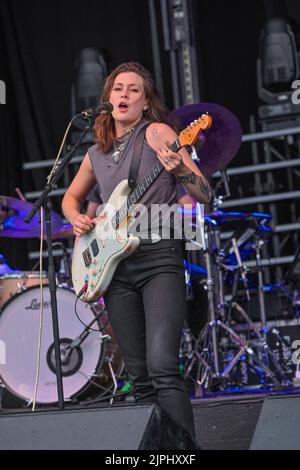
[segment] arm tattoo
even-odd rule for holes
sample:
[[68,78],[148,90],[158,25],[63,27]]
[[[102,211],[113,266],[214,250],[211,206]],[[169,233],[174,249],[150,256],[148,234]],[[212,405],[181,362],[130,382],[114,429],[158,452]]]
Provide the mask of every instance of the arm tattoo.
[[158,134],[158,129],[157,128],[153,128],[152,130],[152,134],[153,136],[157,134]]
[[204,176],[198,176],[194,173],[190,173],[188,174],[183,176],[179,176],[178,179],[182,184],[189,184],[198,185],[202,194],[203,194],[204,198],[209,202],[211,198],[211,189],[209,184],[207,180]]

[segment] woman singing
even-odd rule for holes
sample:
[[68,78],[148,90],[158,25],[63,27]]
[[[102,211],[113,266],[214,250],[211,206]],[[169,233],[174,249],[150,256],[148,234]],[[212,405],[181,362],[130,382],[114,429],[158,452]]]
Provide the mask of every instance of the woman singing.
[[[193,415],[191,403],[178,367],[179,344],[185,312],[185,278],[182,254],[182,241],[171,236],[167,239],[157,235],[151,238],[153,231],[162,227],[151,227],[150,237],[143,237],[135,253],[121,261],[105,294],[105,303],[109,318],[120,347],[129,378],[133,385],[136,403],[156,402],[195,438]],[[62,207],[65,215],[73,226],[74,234],[79,238],[94,227],[94,220],[80,212],[82,204],[94,185],[98,183],[102,203],[106,203],[118,183],[127,178],[130,170],[135,140],[138,134],[144,130],[145,135],[141,153],[137,181],[141,181],[158,159],[165,168],[140,201],[148,210],[155,204],[167,204],[171,206],[177,202],[177,186],[180,181],[189,197],[203,203],[208,203],[211,196],[209,184],[184,148],[175,154],[169,147],[177,138],[176,132],[166,123],[166,110],[161,101],[150,73],[139,64],[130,62],[120,65],[107,77],[100,102],[110,102],[113,106],[112,114],[97,117],[94,128],[96,143],[88,150],[78,172],[64,196]]]

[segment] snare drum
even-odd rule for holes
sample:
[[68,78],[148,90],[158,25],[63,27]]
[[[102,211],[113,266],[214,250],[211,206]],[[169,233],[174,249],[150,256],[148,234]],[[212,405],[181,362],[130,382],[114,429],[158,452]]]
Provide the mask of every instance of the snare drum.
[[[23,272],[22,271],[15,273],[8,273],[0,275],[0,308],[12,297],[17,293],[21,292],[32,286],[39,285],[40,281],[40,272],[28,271]],[[42,272],[42,284],[48,284],[48,280],[46,272]]]
[[[90,397],[93,395],[103,393],[103,387],[111,387],[113,382],[108,365],[108,361],[117,377],[122,368],[121,355],[110,326],[106,326],[103,334],[101,330],[102,322],[106,323],[107,319],[96,320],[91,327],[94,331],[90,331],[80,346],[73,349],[69,352],[69,345],[86,329],[76,316],[75,309],[76,294],[71,290],[60,286],[57,291],[57,299],[64,396],[65,400]],[[38,348],[38,338],[40,311],[40,287],[32,286],[26,290],[16,294],[3,306],[0,318],[0,337],[5,347],[6,364],[0,364],[0,380],[9,392],[28,403],[33,399],[36,374],[36,367]],[[50,293],[47,286],[44,290],[44,298],[43,302],[44,310],[39,381],[37,396],[37,403],[46,404],[57,402],[57,387]],[[78,300],[76,309],[79,317],[84,324],[89,325],[96,316],[101,305],[95,308],[84,302]],[[110,335],[110,340],[105,339],[105,335]]]

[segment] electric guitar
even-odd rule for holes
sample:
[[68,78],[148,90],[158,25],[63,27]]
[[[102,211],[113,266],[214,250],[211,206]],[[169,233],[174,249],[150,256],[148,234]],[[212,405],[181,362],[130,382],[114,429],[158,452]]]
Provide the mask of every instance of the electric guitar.
[[[77,297],[86,302],[93,302],[98,300],[106,291],[111,281],[115,271],[120,261],[134,253],[140,242],[139,237],[127,233],[129,212],[133,205],[137,203],[164,169],[159,159],[149,172],[134,190],[129,189],[127,179],[120,182],[111,195],[104,209],[100,214],[94,228],[77,240],[74,247],[72,262],[72,276],[73,284]],[[176,152],[185,145],[194,145],[201,131],[209,129],[212,123],[211,115],[203,114],[180,133],[178,138],[171,146],[171,151]]]

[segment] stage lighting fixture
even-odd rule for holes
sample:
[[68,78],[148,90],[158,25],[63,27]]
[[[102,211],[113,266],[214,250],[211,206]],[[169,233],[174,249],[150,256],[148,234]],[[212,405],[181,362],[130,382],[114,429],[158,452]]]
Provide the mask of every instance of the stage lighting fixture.
[[98,104],[104,81],[107,74],[107,69],[105,61],[102,54],[94,48],[84,48],[80,53],[76,68],[76,75],[75,86],[73,87],[72,98],[72,115],[76,114],[89,107],[95,106]]
[[[107,75],[107,67],[103,56],[96,48],[86,48],[81,50],[79,57],[76,64],[76,75],[75,82],[72,86],[71,93],[71,113],[72,117],[84,110],[84,109],[96,106],[99,102],[100,97],[105,79]],[[73,124],[73,128],[79,131],[83,131],[87,123],[81,118],[77,118]],[[86,135],[82,142],[82,145],[93,143],[93,133],[91,129]],[[76,142],[79,136],[78,132],[74,130],[71,136],[71,142],[72,144]]]
[[269,104],[283,103],[289,101],[292,92],[291,85],[293,81],[299,78],[299,58],[294,34],[287,20],[283,18],[273,18],[268,20],[262,32],[260,42],[260,54],[257,63],[257,77],[258,93],[261,100]]

